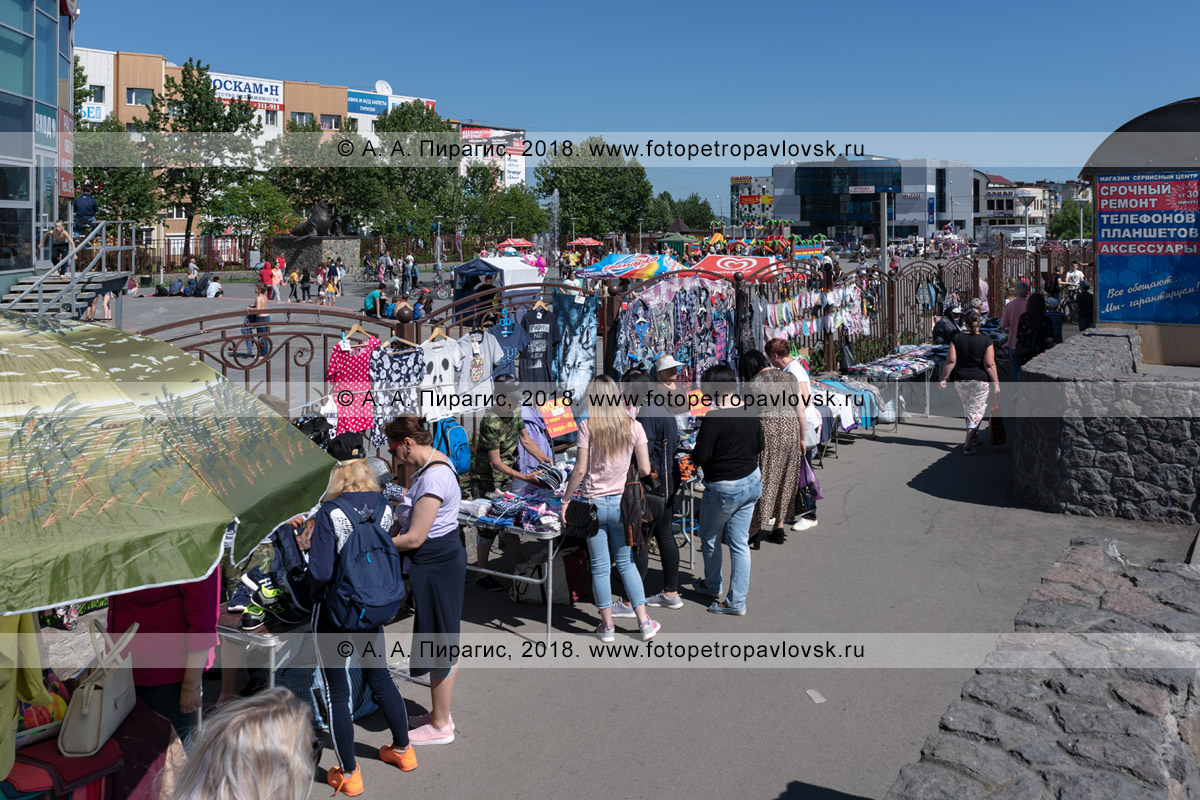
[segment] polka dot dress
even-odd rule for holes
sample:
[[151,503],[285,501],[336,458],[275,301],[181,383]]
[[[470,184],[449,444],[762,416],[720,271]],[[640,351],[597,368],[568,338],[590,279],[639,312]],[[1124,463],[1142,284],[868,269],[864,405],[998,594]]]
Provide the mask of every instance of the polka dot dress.
[[[351,346],[349,350],[344,350],[339,346],[333,349],[327,373],[327,380],[332,386],[333,395],[338,405],[338,419],[335,433],[361,432],[374,427],[373,408],[370,395],[371,385],[369,370],[370,354],[381,345],[380,340],[372,335],[363,346]],[[352,397],[343,393],[352,393]]]

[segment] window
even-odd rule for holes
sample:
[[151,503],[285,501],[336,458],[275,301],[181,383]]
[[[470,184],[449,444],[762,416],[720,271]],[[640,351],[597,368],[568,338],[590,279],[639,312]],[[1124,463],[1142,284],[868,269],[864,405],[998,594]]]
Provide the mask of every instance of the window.
[[58,97],[58,107],[66,109],[73,108],[72,99],[72,93],[74,84],[73,79],[73,69],[71,61],[64,57],[60,56],[58,60],[59,64]]
[[31,258],[33,239],[33,210],[29,208],[0,208],[0,270],[27,269],[32,266]]
[[27,96],[33,94],[33,39],[4,28],[0,28],[0,89]]
[[306,112],[291,112],[290,117],[290,121],[298,125],[306,126],[311,124],[313,120],[313,116],[312,113]]
[[125,128],[127,132],[132,133],[131,140],[137,142],[144,140],[144,136],[138,132],[136,123],[126,123]]
[[278,110],[266,110],[264,114],[265,120],[265,124],[271,126],[278,126]]
[[320,117],[320,125],[323,130],[340,130],[340,116],[336,115],[328,115],[322,114]]
[[150,105],[153,94],[152,89],[142,88],[127,88],[126,93],[126,105],[145,106]]
[[58,15],[58,2],[55,0],[37,0],[37,5],[40,10],[47,14],[54,15]]
[[0,22],[25,33],[33,34],[33,4],[25,0],[0,0]]
[[378,119],[371,119],[371,130],[373,134],[378,132],[377,129],[377,125]]
[[26,202],[30,199],[29,168],[25,166],[18,166],[0,165],[0,201],[21,202]]
[[69,57],[71,54],[71,18],[67,16],[59,16],[59,55],[63,57]]
[[89,89],[93,93],[90,102],[103,104],[105,101],[105,95],[106,87],[102,85],[89,85]]
[[351,132],[358,132],[358,118],[347,117],[346,124],[346,131]]
[[33,101],[14,97],[0,93],[0,156],[29,159],[32,155],[32,137],[28,134],[33,128]]
[[176,203],[167,209],[166,218],[169,219],[186,219],[190,210],[190,204]]
[[57,38],[56,21],[38,13],[36,17],[35,74],[35,98],[50,105],[57,105],[58,96],[56,38]]

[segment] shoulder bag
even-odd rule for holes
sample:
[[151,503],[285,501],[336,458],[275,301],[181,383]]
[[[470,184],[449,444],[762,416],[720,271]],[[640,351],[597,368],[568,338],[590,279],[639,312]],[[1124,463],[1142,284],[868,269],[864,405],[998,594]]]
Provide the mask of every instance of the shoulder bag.
[[587,539],[599,532],[598,512],[595,505],[582,499],[575,499],[568,504],[563,529],[564,536]]
[[115,644],[99,620],[92,620],[90,630],[93,646],[96,656],[95,663],[86,670],[70,699],[58,738],[58,750],[65,757],[87,757],[95,755],[103,747],[126,718],[135,705],[136,697],[130,656],[123,654],[139,627],[135,622]]

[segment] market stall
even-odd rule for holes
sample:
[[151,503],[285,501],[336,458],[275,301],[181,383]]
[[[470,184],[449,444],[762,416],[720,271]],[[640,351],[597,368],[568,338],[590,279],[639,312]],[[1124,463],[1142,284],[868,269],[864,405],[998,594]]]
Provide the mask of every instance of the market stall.
[[576,272],[576,277],[586,279],[613,278],[635,280],[647,280],[668,273],[678,272],[683,269],[679,262],[671,255],[639,254],[611,254],[594,264],[579,268]]

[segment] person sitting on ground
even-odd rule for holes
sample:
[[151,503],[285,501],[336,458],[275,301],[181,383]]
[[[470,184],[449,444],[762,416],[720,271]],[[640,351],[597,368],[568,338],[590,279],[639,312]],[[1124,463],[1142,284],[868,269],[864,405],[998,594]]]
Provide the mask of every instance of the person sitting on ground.
[[206,296],[209,298],[217,298],[223,296],[223,287],[220,281],[219,275],[214,274],[210,280],[206,292]]
[[946,311],[942,318],[935,324],[932,334],[932,342],[936,345],[945,345],[950,343],[957,334],[962,331],[959,324],[963,310],[958,306],[954,306]]
[[[175,784],[172,800],[242,800],[246,798],[271,798],[275,800],[304,800],[310,796],[315,768],[314,758],[315,742],[311,707],[285,688],[275,687],[252,696],[232,701],[203,722],[198,731],[188,759]],[[247,791],[247,776],[252,776],[253,790]]]
[[[539,464],[552,463],[552,458],[541,451],[525,430],[516,378],[503,373],[494,379],[496,403],[486,412],[481,421],[469,472],[469,491],[474,498],[482,498],[494,493],[509,479],[533,483],[537,477],[536,473],[522,473],[516,469],[518,444],[524,448]],[[487,568],[497,530],[480,527],[477,536],[476,567]],[[518,567],[525,562],[518,535],[505,533],[501,538],[503,547]],[[484,574],[476,582],[477,586],[490,591],[500,591],[503,587],[493,576]]]
[[385,293],[387,288],[385,283],[379,283],[376,288],[367,295],[364,301],[364,313],[372,317],[379,318],[385,316]]

